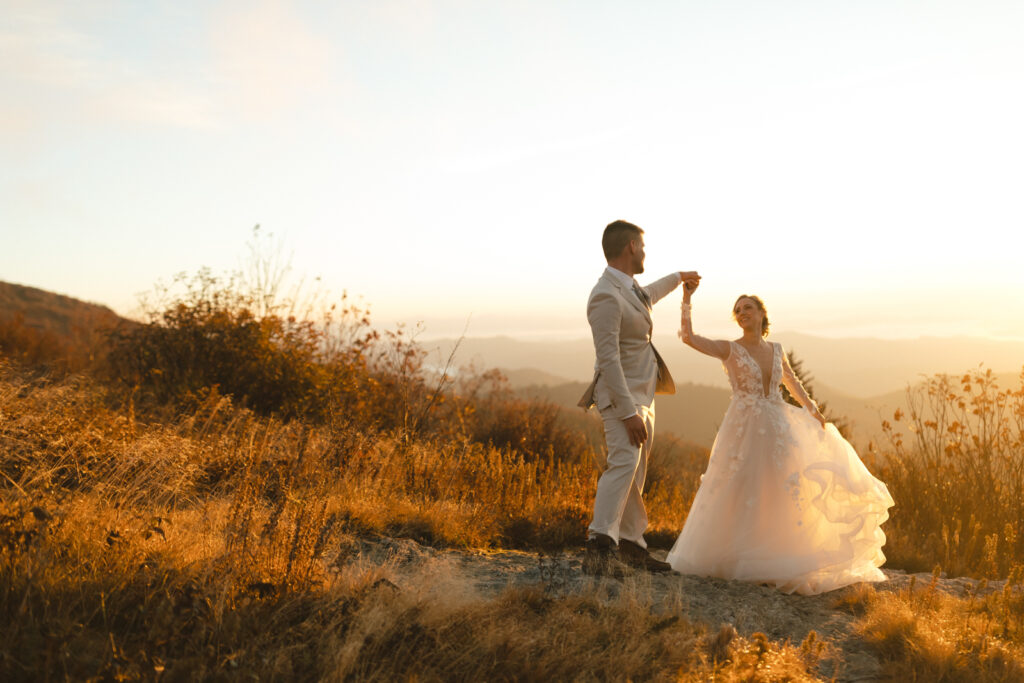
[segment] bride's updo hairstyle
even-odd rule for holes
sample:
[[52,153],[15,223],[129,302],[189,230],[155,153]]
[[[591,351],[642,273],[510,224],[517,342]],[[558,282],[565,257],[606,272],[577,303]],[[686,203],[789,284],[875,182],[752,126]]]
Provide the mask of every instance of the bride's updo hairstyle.
[[733,310],[734,311],[733,318],[736,319],[735,310],[738,303],[743,299],[749,299],[754,302],[757,307],[763,315],[761,333],[762,337],[767,337],[770,325],[767,312],[763,302],[757,295],[748,295],[744,294],[739,296],[734,303]]

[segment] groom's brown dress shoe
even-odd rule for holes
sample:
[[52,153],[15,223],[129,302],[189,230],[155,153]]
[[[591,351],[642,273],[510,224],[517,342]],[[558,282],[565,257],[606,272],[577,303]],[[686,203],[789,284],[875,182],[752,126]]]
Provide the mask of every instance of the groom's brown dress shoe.
[[616,543],[611,537],[601,534],[597,534],[592,538],[586,540],[585,550],[582,567],[585,574],[611,576],[620,578],[630,571],[619,561]]
[[623,562],[630,566],[655,573],[664,573],[673,571],[671,565],[665,562],[659,560],[650,555],[646,549],[633,542],[624,539],[620,539],[619,546],[619,555]]

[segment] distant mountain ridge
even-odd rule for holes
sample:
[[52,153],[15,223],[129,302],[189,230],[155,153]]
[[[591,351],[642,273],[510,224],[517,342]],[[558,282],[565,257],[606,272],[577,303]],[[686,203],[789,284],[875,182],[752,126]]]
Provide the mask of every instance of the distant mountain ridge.
[[[887,340],[881,339],[829,339],[799,333],[783,332],[770,336],[803,361],[805,370],[819,383],[847,396],[867,398],[898,391],[926,376],[939,373],[960,374],[981,365],[998,373],[1019,373],[1024,363],[1024,341],[1008,341],[966,337]],[[456,366],[474,365],[479,368],[500,368],[506,371],[529,371],[542,373],[548,377],[539,384],[557,384],[560,377],[564,382],[586,382],[592,375],[594,359],[593,343],[588,339],[548,341],[523,341],[506,337],[462,338],[455,359]],[[685,347],[676,337],[657,336],[654,341],[677,381],[728,388],[727,379],[719,362]],[[424,348],[443,359],[447,359],[457,340],[443,339],[423,343]]]
[[[781,333],[770,336],[801,360],[818,399],[826,401],[832,413],[848,421],[851,441],[860,448],[879,437],[882,419],[890,419],[895,408],[905,409],[906,387],[918,384],[925,377],[941,373],[958,376],[981,365],[997,373],[1001,388],[1016,387],[1024,359],[1024,342],[968,338],[923,338],[915,340],[831,339],[796,333]],[[522,341],[508,337],[462,338],[455,360],[457,366],[472,365],[479,369],[499,368],[509,379],[510,385],[522,394],[546,399],[572,410],[593,373],[594,351],[590,340]],[[728,380],[719,362],[683,346],[675,337],[656,337],[656,343],[677,381],[677,395],[659,397],[656,403],[656,430],[669,432],[703,446],[711,445],[730,398]],[[423,344],[426,349],[447,359],[456,340],[437,340]]]
[[[731,397],[730,389],[698,384],[682,383],[677,385],[677,394],[667,396],[658,396],[656,402],[656,431],[670,432],[700,446],[711,447]],[[847,426],[851,442],[859,449],[866,447],[869,441],[877,441],[882,435],[881,420],[890,420],[897,407],[907,413],[906,389],[867,398],[852,397],[822,384],[812,383],[817,400],[825,402],[829,414],[843,420]],[[582,382],[518,385],[510,379],[510,383],[521,395],[548,401],[567,409],[581,410],[575,405],[588,384]],[[996,377],[999,388],[1013,388],[1019,386],[1019,373],[997,373]]]

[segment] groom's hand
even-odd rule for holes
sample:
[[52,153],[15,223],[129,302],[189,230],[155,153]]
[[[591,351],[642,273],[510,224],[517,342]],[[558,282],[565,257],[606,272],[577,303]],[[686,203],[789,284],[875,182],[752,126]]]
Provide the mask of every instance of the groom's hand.
[[698,287],[701,277],[696,271],[680,271],[681,281],[685,288],[687,290],[692,293]]
[[622,421],[626,428],[630,443],[634,446],[640,447],[648,439],[648,434],[646,426],[642,418],[638,415],[634,415]]

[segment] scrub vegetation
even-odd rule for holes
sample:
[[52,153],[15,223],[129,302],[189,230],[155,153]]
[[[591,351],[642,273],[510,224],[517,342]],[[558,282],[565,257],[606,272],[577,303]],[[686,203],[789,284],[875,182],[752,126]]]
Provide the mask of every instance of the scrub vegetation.
[[[431,365],[409,329],[376,330],[365,307],[348,300],[281,292],[287,269],[256,249],[248,276],[217,277],[205,271],[156,290],[140,323],[106,319],[74,337],[8,317],[0,328],[0,672],[2,680],[84,679],[437,680],[828,680],[829,643],[817,636],[795,643],[687,620],[684,603],[655,601],[640,583],[612,590],[599,581],[573,593],[519,585],[489,597],[428,572],[399,578],[394,562],[370,562],[354,549],[363,538],[404,538],[432,548],[477,552],[500,548],[552,554],[580,552],[602,458],[600,425],[594,417],[514,395],[499,373],[456,370],[452,358]],[[1018,524],[1024,516],[1024,388],[1001,389],[980,370],[957,379],[936,376],[909,394],[908,410],[884,425],[890,438],[864,456],[898,501],[886,529],[889,568],[1006,580],[1001,591],[956,598],[928,589],[886,591],[857,586],[837,593],[835,609],[854,615],[857,636],[895,680],[1020,680],[1024,671],[1023,541]],[[661,434],[647,481],[652,543],[666,548],[681,527],[705,465],[707,451]]]

